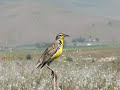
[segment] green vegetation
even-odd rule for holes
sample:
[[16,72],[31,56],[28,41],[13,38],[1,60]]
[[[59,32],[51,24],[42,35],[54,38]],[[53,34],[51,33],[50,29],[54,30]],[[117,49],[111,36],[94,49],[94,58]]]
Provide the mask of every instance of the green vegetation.
[[51,43],[43,42],[41,43],[29,44],[22,45],[16,46],[17,50],[19,48],[39,48],[37,49],[41,48],[45,48],[49,46],[50,44]]

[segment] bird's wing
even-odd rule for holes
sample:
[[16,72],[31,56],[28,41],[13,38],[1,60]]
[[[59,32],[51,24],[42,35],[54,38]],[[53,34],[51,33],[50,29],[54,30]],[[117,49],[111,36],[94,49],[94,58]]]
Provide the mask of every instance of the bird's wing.
[[58,42],[55,42],[51,44],[44,52],[41,56],[39,60],[36,65],[36,69],[37,68],[41,66],[46,63],[47,63],[47,60],[48,62],[55,53],[56,53],[59,48],[60,44],[59,46]]
[[52,56],[56,53],[59,48],[59,44],[56,42],[52,44],[44,51],[44,52],[41,57],[43,61],[41,62],[46,62],[51,59]]
[[58,50],[60,45],[59,45],[57,41],[53,43],[44,51],[44,52],[41,56],[37,63],[35,67],[32,71],[32,74],[36,68],[37,70],[37,68],[43,66],[41,67],[45,66],[42,64],[44,64],[51,59],[51,58],[57,51]]

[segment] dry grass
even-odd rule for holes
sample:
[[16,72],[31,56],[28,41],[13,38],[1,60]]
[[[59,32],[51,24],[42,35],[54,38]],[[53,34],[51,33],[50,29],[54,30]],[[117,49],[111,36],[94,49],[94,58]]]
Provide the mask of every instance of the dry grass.
[[[111,48],[113,49],[108,48],[110,49],[91,49],[81,50],[68,50],[64,51],[63,55],[51,64],[51,67],[57,72],[58,76],[58,83],[60,88],[62,88],[62,90],[119,90],[120,88],[120,59],[119,57],[120,51],[118,48],[116,49]],[[9,59],[5,60],[1,60],[0,65],[0,89],[3,90],[51,90],[51,77],[50,73],[51,73],[45,66],[41,71],[40,69],[36,70],[32,75],[31,72],[41,52],[30,52],[32,53],[27,52],[27,53],[14,53],[14,57],[13,60]],[[100,58],[111,57],[117,57],[117,59],[112,61],[106,62],[98,62],[98,61]],[[26,60],[25,56],[29,53],[30,54],[33,56],[32,60]],[[65,59],[68,57],[70,57],[74,60],[73,61],[69,61]],[[9,58],[6,54],[6,58]],[[20,57],[23,57],[21,60]]]

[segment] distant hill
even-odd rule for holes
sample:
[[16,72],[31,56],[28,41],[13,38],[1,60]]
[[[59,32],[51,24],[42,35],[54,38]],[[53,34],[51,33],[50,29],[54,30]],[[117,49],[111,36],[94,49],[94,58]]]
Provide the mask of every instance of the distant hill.
[[2,5],[0,7],[0,42],[8,42],[8,44],[26,44],[40,42],[49,42],[54,41],[54,39],[57,33],[62,32],[70,35],[71,36],[69,42],[74,38],[81,36],[87,37],[87,36],[91,35],[91,36],[100,38],[100,40],[109,41],[120,40],[120,34],[119,36],[120,30],[120,21],[113,20],[109,18],[92,16],[82,15],[83,14],[74,13],[70,11],[61,8],[57,8],[54,6],[49,5],[49,4],[37,2],[29,2],[25,1],[27,2],[19,2]]

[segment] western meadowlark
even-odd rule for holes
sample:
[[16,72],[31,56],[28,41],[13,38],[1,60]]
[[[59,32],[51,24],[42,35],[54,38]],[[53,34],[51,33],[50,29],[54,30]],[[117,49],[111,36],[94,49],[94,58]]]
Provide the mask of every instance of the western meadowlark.
[[49,66],[51,62],[60,56],[62,52],[63,48],[63,42],[65,37],[69,37],[70,36],[62,33],[61,33],[57,35],[56,38],[55,42],[50,45],[44,52],[41,56],[38,62],[37,63],[35,68],[32,72],[37,68],[40,67],[42,68],[43,67],[47,64]]

